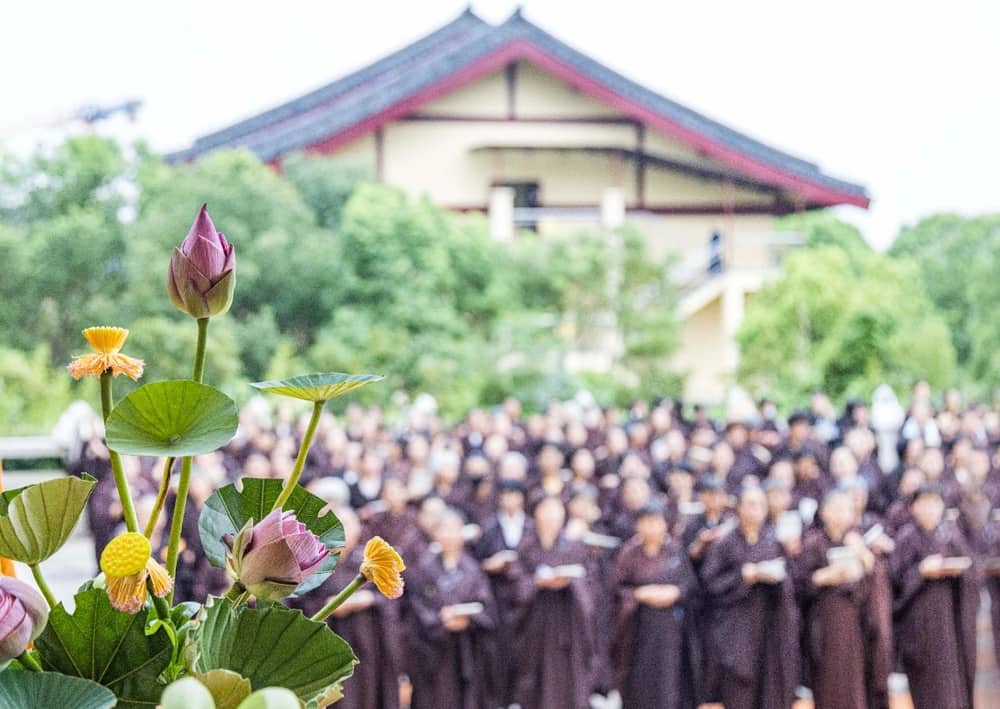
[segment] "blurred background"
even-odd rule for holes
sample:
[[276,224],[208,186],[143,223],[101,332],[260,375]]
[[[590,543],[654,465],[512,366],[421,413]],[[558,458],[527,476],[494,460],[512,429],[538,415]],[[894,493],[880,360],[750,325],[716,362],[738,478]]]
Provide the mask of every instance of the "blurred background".
[[240,281],[232,314],[214,327],[208,377],[243,402],[249,381],[307,370],[380,371],[390,383],[362,394],[391,407],[430,391],[448,417],[516,395],[530,411],[586,388],[603,404],[659,394],[717,407],[736,384],[787,409],[820,388],[838,402],[888,383],[902,393],[920,379],[990,401],[997,381],[996,266],[1000,232],[994,183],[1000,98],[982,81],[1000,61],[995,3],[960,2],[941,8],[847,2],[818,14],[793,2],[675,4],[463,3],[435,0],[419,4],[211,3],[178,2],[152,8],[121,2],[31,4],[9,8],[0,49],[7,71],[0,123],[0,299],[0,434],[46,434],[81,391],[63,373],[86,325],[108,322],[131,328],[130,352],[147,360],[147,378],[183,376],[193,333],[163,295],[167,258],[203,201],[238,251]]
[[[232,311],[212,323],[206,379],[226,391],[252,419],[251,382],[313,371],[381,372],[386,384],[357,391],[346,416],[340,399],[328,408],[374,451],[396,451],[395,437],[424,416],[443,439],[477,428],[485,413],[503,420],[502,401],[557,431],[580,406],[617,434],[617,420],[643,421],[646,401],[695,433],[760,415],[771,424],[807,404],[820,421],[869,428],[850,413],[871,406],[885,474],[893,470],[904,405],[946,390],[941,423],[965,407],[995,441],[1000,352],[1000,203],[996,186],[1000,4],[984,0],[942,4],[851,0],[821,7],[792,0],[582,3],[559,0],[342,3],[180,0],[159,3],[42,1],[5,6],[0,41],[4,79],[0,110],[0,449],[8,489],[57,474],[101,445],[93,382],[72,382],[64,366],[85,348],[79,331],[97,323],[129,327],[128,353],[146,360],[145,381],[188,376],[195,330],[165,297],[169,253],[184,237],[202,202],[237,251],[238,285]],[[93,568],[93,520],[51,563],[53,584],[66,597]],[[252,444],[277,453],[268,474],[281,474],[301,411],[287,409]],[[987,616],[980,617],[980,696],[998,692]],[[235,475],[220,459],[197,462],[205,480]],[[96,511],[110,532],[120,511],[108,503]],[[896,676],[893,707],[906,707],[905,682]],[[129,474],[140,480],[153,469],[135,462]],[[137,385],[116,381],[118,397]]]

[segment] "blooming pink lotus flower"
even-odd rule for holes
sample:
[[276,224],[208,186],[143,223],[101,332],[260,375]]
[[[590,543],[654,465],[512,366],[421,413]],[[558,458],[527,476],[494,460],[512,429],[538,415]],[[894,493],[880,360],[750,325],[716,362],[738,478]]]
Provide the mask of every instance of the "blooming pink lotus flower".
[[0,577],[0,665],[22,654],[30,643],[41,633],[47,623],[49,611],[45,600],[39,593],[27,584],[13,577]]
[[258,599],[278,600],[291,594],[296,587],[316,571],[330,553],[318,537],[297,520],[294,512],[274,510],[255,525],[250,519],[235,537],[227,562],[230,575]]
[[203,205],[180,248],[173,248],[167,282],[170,299],[178,309],[196,318],[209,317],[225,313],[231,305],[235,286],[235,259],[234,246],[227,241],[222,233],[217,231],[207,211],[207,205]]

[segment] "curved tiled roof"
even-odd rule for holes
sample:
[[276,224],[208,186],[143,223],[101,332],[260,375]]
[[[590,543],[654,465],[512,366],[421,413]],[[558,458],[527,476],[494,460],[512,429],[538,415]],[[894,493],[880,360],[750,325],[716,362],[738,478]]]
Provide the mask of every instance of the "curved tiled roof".
[[868,205],[865,187],[824,174],[817,165],[767,145],[646,88],[572,48],[530,22],[517,12],[501,25],[490,25],[468,10],[454,20],[408,46],[353,73],[277,107],[197,139],[191,147],[166,156],[171,161],[189,161],[215,148],[245,146],[264,160],[272,160],[292,151],[304,149],[372,120],[397,105],[438,85],[465,69],[511,46],[528,46],[632,106],[681,130],[704,139],[729,155],[736,155],[769,171],[796,178],[829,193],[826,202]]

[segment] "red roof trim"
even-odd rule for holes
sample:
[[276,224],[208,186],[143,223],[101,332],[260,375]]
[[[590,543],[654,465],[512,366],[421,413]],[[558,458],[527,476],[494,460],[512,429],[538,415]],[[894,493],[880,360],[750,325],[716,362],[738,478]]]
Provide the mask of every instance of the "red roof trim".
[[[628,214],[645,214],[679,216],[695,215],[700,216],[724,216],[729,214],[782,216],[795,213],[796,209],[793,205],[777,203],[768,205],[738,204],[728,208],[721,205],[683,204],[675,205],[642,205],[634,203],[625,206]],[[537,209],[568,210],[578,210],[593,209],[596,216],[601,207],[594,203],[582,203],[576,204],[560,203],[558,204],[542,204]],[[463,213],[472,212],[489,213],[489,204],[446,205],[439,206],[450,211]],[[824,205],[806,204],[801,209],[808,210],[822,208]]]
[[683,126],[612,90],[523,39],[513,41],[471,63],[438,82],[340,132],[306,147],[309,152],[329,153],[387,123],[405,116],[425,104],[504,66],[512,61],[523,60],[528,61],[578,89],[649,126],[690,145],[717,160],[760,181],[794,191],[803,201],[823,205],[849,204],[865,208],[869,206],[869,198],[840,191],[777,168]]

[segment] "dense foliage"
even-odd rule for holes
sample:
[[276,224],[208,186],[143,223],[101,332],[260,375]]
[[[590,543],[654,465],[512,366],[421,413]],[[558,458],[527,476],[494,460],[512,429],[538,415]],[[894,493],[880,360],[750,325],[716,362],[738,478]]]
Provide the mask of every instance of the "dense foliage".
[[890,250],[891,256],[912,258],[919,266],[929,297],[946,320],[954,343],[958,359],[963,368],[967,387],[978,389],[977,393],[984,396],[1000,384],[1000,325],[995,316],[994,307],[1000,300],[1000,214],[969,218],[953,214],[942,214],[925,218],[912,227],[904,228]]
[[807,247],[787,257],[781,277],[768,285],[751,300],[738,339],[742,351],[738,378],[758,394],[767,393],[787,405],[795,405],[813,390],[822,389],[834,397],[859,396],[867,399],[877,384],[887,382],[902,391],[921,378],[939,388],[955,383],[956,355],[947,321],[938,313],[917,262],[872,252],[856,229],[821,214],[808,218],[794,217],[787,226],[803,233]]
[[[155,378],[183,376],[192,335],[161,296],[165,276],[160,256],[185,232],[189,212],[207,199],[217,222],[240,243],[240,282],[232,313],[214,333],[208,375],[230,394],[245,397],[245,381],[286,376],[293,371],[370,368],[388,375],[387,386],[361,393],[361,400],[386,400],[397,391],[432,391],[449,415],[516,393],[532,408],[586,385],[603,401],[621,401],[635,394],[677,393],[682,383],[668,363],[678,337],[667,265],[650,259],[640,233],[627,230],[614,239],[594,233],[546,242],[526,234],[511,246],[494,243],[482,216],[456,216],[372,181],[362,167],[334,159],[292,156],[278,173],[245,152],[218,152],[193,165],[170,166],[144,151],[91,136],[74,138],[25,160],[6,160],[0,170],[0,299],[2,416],[18,431],[48,427],[75,393],[54,370],[70,359],[82,327],[116,318],[131,327],[133,345]],[[970,393],[987,398],[1000,381],[1000,328],[989,307],[1000,298],[1000,216],[973,218],[938,214],[903,230],[888,254],[874,254],[858,230],[826,213],[813,213],[778,226],[805,235],[805,247],[788,258],[781,277],[752,299],[739,338],[742,354],[739,378],[755,392],[790,402],[819,386],[836,396],[863,395],[882,380],[904,388],[921,377],[936,385],[963,384]],[[578,351],[613,351],[610,375],[589,374],[569,359]],[[41,386],[49,395],[42,400],[31,394]]]
[[[113,320],[130,327],[132,351],[145,359],[152,378],[186,377],[193,335],[162,296],[166,275],[162,258],[182,236],[201,201],[208,201],[215,222],[239,244],[240,279],[231,315],[213,331],[207,376],[236,398],[246,397],[243,382],[304,371],[371,369],[387,375],[387,386],[361,394],[361,400],[387,400],[394,391],[431,391],[449,415],[514,393],[536,406],[598,378],[567,373],[567,352],[609,338],[621,343],[613,375],[600,380],[602,398],[625,398],[640,390],[672,393],[678,386],[666,363],[675,342],[673,298],[665,266],[650,259],[638,234],[622,233],[623,249],[613,249],[602,234],[545,242],[528,235],[507,247],[491,240],[483,217],[454,215],[370,181],[363,168],[334,159],[294,156],[277,172],[245,152],[218,152],[193,165],[169,166],[140,148],[127,150],[97,136],[77,137],[25,160],[7,160],[0,173],[0,254],[6,269],[0,284],[0,329],[9,335],[0,346],[5,418],[17,431],[48,427],[74,393],[69,386],[45,387],[52,395],[42,405],[28,389],[46,380],[74,354],[82,327]],[[594,287],[610,282],[613,274],[617,288]]]

